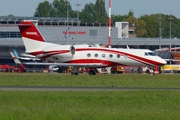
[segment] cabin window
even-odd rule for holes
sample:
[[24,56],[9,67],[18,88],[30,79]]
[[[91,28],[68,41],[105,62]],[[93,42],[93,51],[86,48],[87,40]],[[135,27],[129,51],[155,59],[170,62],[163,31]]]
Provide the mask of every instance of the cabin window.
[[98,57],[98,54],[93,55],[96,57]]
[[106,55],[104,54],[102,54],[103,59]]
[[89,53],[88,52],[87,57],[91,57],[91,54]]
[[117,54],[117,58],[120,58],[120,54]]
[[114,56],[111,54],[108,56],[111,58]]

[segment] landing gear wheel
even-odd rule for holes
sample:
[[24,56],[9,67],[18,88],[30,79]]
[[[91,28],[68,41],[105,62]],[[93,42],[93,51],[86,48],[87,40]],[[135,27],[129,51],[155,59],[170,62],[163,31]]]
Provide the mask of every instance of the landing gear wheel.
[[71,75],[78,75],[77,71],[76,73],[72,72],[71,72]]
[[89,75],[96,75],[95,71],[94,70],[90,70],[89,73]]

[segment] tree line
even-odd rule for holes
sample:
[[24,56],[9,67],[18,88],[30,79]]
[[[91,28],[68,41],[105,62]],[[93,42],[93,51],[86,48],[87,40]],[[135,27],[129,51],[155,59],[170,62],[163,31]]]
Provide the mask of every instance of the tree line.
[[[73,11],[70,3],[66,0],[55,0],[51,3],[45,0],[44,2],[40,2],[37,7],[34,14],[34,17],[67,17],[67,5],[69,5],[68,10],[69,8],[69,17],[73,18],[77,18],[77,12],[79,12],[79,18],[81,22],[100,23],[108,23],[109,18],[107,12],[105,8],[105,0],[98,0],[94,3],[87,3],[81,11],[74,10]],[[134,13],[131,9],[128,14],[120,15],[116,15],[112,14],[111,18],[112,25],[116,22],[120,22],[124,21],[125,22],[129,22],[129,26],[134,27],[135,27],[135,32],[137,37],[148,38],[155,38],[159,37],[159,35],[160,29],[161,31],[161,37],[164,38],[169,38],[170,36],[170,21],[167,19],[171,16],[170,15],[161,14],[162,19],[161,24],[161,30],[160,28],[159,22],[158,17],[159,19],[159,14],[143,15],[138,18],[134,17]],[[172,15],[173,20],[171,22],[171,33],[172,38],[180,38],[180,19],[179,19]]]

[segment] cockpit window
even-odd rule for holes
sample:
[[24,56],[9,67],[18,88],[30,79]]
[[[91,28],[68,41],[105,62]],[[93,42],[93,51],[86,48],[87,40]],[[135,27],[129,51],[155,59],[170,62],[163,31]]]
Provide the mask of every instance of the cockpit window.
[[156,56],[155,52],[145,52],[145,56]]
[[146,52],[145,51],[145,56],[149,56],[150,55]]
[[147,53],[151,56],[156,56],[155,52],[149,52]]

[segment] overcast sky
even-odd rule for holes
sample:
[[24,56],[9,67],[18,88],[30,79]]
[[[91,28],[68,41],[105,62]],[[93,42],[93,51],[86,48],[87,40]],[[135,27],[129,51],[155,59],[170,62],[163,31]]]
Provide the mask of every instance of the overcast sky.
[[[119,15],[127,14],[128,13],[130,9],[134,12],[134,16],[138,18],[142,15],[146,14],[150,15],[151,14],[155,14],[160,12],[160,11],[164,14],[170,14],[170,9],[171,11],[171,13],[177,17],[178,18],[180,18],[180,0],[111,0],[112,6],[112,14]],[[0,16],[6,16],[10,14],[12,14],[16,16],[33,16],[35,11],[35,10],[40,2],[42,2],[45,0],[0,0]],[[83,9],[85,4],[88,3],[95,3],[96,0],[79,0],[79,2],[81,5],[79,9]],[[77,7],[75,5],[75,3],[76,5],[78,0],[69,0],[73,9],[77,11]],[[107,12],[108,14],[109,10],[109,0],[105,0],[105,4]],[[49,1],[51,3],[54,1],[52,0],[46,0]]]

